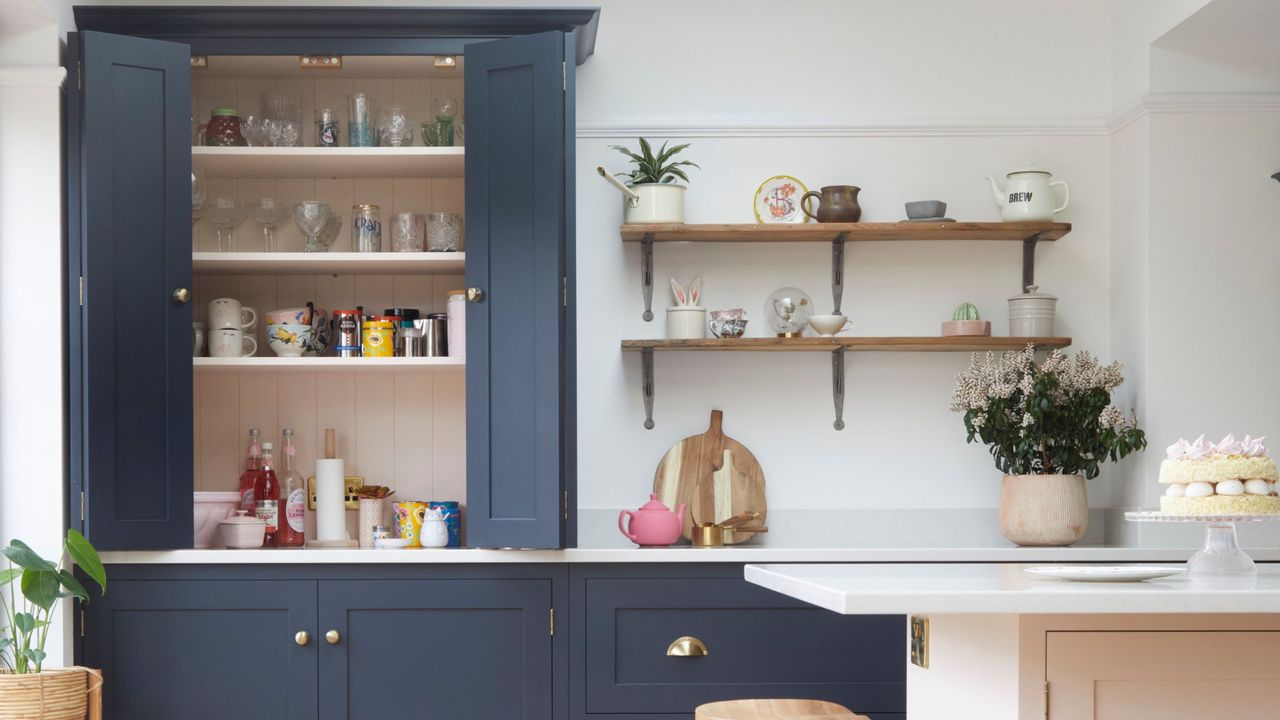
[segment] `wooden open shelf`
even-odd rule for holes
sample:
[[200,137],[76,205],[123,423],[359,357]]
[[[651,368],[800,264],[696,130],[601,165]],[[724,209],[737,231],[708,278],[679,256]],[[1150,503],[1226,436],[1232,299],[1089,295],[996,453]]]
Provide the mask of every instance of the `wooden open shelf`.
[[307,253],[301,252],[230,252],[195,252],[193,256],[193,272],[199,274],[324,275],[433,275],[462,274],[465,270],[465,253],[459,252],[366,253],[344,252]]
[[390,372],[465,372],[465,357],[381,358],[301,357],[282,357],[256,356],[240,358],[223,358],[199,357],[193,358],[193,368],[198,373],[335,372],[385,373]]
[[418,147],[192,147],[192,160],[202,167],[207,178],[448,178],[464,176],[464,147]]
[[1039,348],[1062,348],[1071,345],[1070,337],[874,337],[837,336],[788,338],[762,337],[728,339],[716,338],[685,340],[656,339],[652,340],[623,340],[621,346],[624,351],[635,351],[649,349],[660,351],[829,351],[842,348],[852,351],[925,352],[974,352],[1008,350],[1020,350],[1029,344]]
[[1071,223],[1039,222],[940,222],[920,223],[891,222],[885,223],[727,224],[634,224],[621,226],[621,237],[624,242],[639,242],[649,235],[653,242],[830,242],[839,235],[846,234],[845,241],[852,242],[883,241],[1024,241],[1034,239],[1041,241],[1057,240],[1071,231]]

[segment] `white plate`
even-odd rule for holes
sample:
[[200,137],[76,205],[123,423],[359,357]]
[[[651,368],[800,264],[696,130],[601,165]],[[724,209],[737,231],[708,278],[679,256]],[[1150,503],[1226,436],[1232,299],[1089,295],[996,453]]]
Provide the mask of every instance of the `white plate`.
[[758,222],[768,224],[805,223],[809,218],[801,210],[801,199],[807,190],[804,184],[794,176],[778,175],[766,179],[757,189],[754,200],[754,211]]
[[1042,566],[1025,568],[1024,572],[1041,577],[1090,582],[1119,582],[1138,581],[1172,576],[1183,572],[1184,568],[1159,566],[1134,566]]

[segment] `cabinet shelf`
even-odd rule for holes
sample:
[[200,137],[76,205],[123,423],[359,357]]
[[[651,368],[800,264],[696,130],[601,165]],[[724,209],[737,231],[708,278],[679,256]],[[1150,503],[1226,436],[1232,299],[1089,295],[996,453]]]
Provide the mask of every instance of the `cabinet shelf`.
[[385,358],[295,357],[261,357],[227,358],[193,357],[194,371],[199,373],[335,372],[385,373],[398,372],[465,372],[465,357]]
[[462,274],[465,269],[465,252],[370,253],[338,252],[313,253],[289,252],[268,253],[263,252],[195,252],[193,256],[193,272],[199,274],[324,275],[431,275]]
[[974,352],[1022,349],[1029,344],[1042,349],[1067,347],[1072,343],[1069,337],[876,337],[837,336],[827,337],[776,338],[768,337],[725,339],[717,338],[682,340],[657,339],[651,340],[623,340],[621,346],[624,351],[656,350],[661,351],[831,351],[839,349],[854,351],[919,352]]
[[464,147],[345,147],[330,148],[312,147],[192,147],[193,161],[200,165],[208,178],[455,178],[464,176]]
[[632,224],[621,226],[621,237],[624,242],[641,242],[648,236],[654,242],[830,242],[841,234],[847,242],[913,241],[1024,241],[1032,239],[1050,241],[1059,239],[1071,231],[1071,223],[1043,222],[891,222],[887,223],[723,224]]

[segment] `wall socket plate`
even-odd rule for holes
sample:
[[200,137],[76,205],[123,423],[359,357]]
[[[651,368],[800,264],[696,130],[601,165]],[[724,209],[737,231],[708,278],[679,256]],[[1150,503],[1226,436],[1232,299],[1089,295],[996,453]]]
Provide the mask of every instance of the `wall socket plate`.
[[[356,489],[364,487],[365,481],[364,476],[345,476],[344,505],[347,510],[355,510],[359,508],[358,500],[353,493]],[[309,510],[316,511],[316,477],[312,476],[307,479],[307,506]]]
[[910,663],[925,669],[929,668],[929,618],[910,616]]

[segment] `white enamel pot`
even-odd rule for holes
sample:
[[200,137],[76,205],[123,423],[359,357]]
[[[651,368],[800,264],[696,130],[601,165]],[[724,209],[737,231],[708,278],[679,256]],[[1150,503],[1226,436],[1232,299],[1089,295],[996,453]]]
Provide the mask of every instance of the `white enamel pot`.
[[687,187],[674,184],[647,184],[625,185],[602,167],[597,167],[598,174],[624,194],[624,224],[679,224],[684,222],[684,195]]

